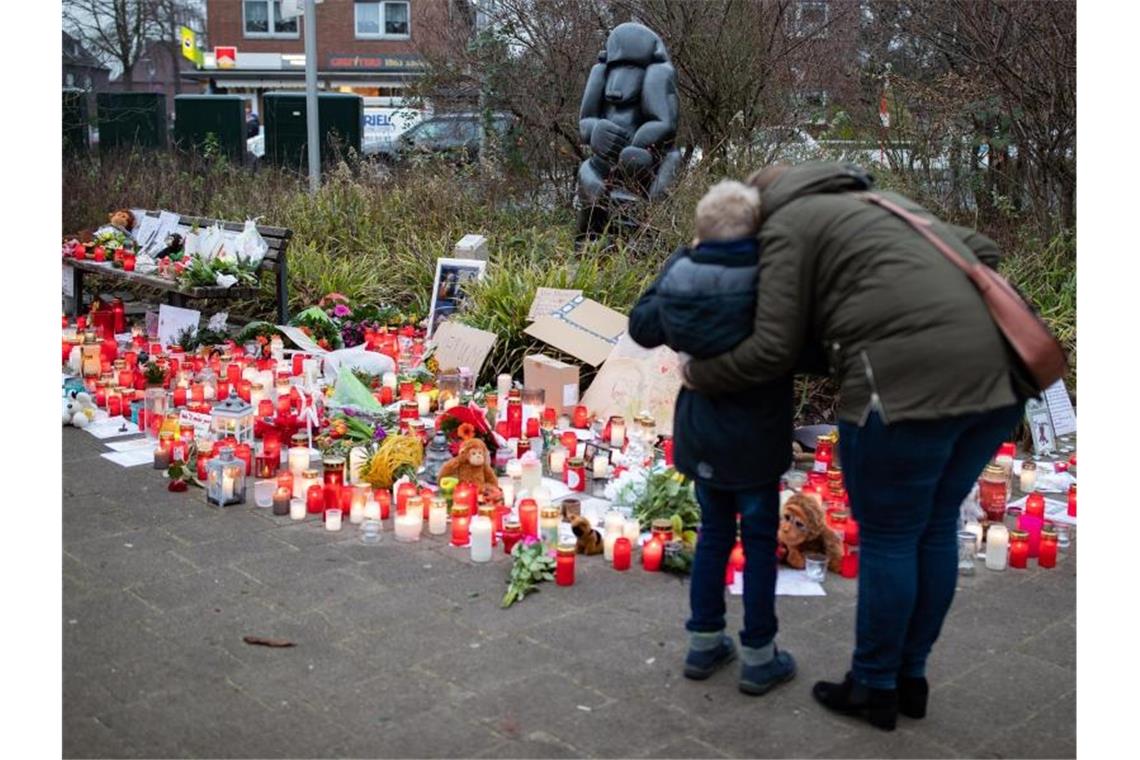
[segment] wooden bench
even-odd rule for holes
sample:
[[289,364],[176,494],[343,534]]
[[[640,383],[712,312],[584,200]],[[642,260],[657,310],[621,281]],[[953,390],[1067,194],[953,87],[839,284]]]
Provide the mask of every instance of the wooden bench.
[[[67,259],[65,263],[73,268],[73,316],[78,316],[83,308],[83,275],[88,272],[104,275],[165,292],[167,300],[173,306],[184,306],[187,300],[206,299],[236,299],[254,297],[260,290],[256,287],[234,285],[230,289],[217,286],[183,287],[175,280],[153,274],[145,274],[117,269],[106,263],[96,263],[92,261]],[[268,245],[268,251],[258,267],[258,277],[263,272],[271,272],[275,279],[278,324],[286,324],[289,317],[288,303],[286,250],[292,234],[290,229],[257,225],[257,229]],[[217,223],[227,230],[239,232],[245,227],[242,223],[182,215],[179,222],[184,226],[204,229]],[[146,211],[148,216],[159,217],[158,211]]]

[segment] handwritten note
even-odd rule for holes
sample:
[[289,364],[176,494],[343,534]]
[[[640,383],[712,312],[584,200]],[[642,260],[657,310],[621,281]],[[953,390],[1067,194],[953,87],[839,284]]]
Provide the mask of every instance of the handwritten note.
[[188,309],[162,304],[159,309],[157,332],[157,340],[165,347],[177,342],[179,335],[189,328],[196,334],[201,315],[198,310]]
[[184,409],[179,412],[179,419],[180,425],[193,425],[195,432],[195,437],[200,440],[208,439],[211,435],[210,427],[211,419],[211,415],[207,414],[192,412]]
[[1075,412],[1063,381],[1059,380],[1044,391],[1044,396],[1053,425],[1054,431],[1058,437],[1072,434],[1077,432]]
[[152,463],[154,457],[153,448],[140,448],[119,452],[107,453],[101,454],[102,457],[119,465],[125,467],[132,467]]
[[445,321],[439,325],[432,340],[436,347],[435,356],[442,370],[456,369],[467,366],[476,377],[494,345],[496,338],[496,334],[451,321]]
[[541,316],[552,314],[578,296],[583,295],[581,290],[538,287],[528,313],[528,320],[533,321]]

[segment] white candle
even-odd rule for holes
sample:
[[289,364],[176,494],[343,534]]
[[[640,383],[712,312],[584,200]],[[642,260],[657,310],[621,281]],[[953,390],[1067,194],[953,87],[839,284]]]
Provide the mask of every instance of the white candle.
[[297,521],[304,520],[307,512],[306,502],[302,499],[294,498],[290,501],[290,516],[292,519]]
[[306,386],[310,388],[316,385],[320,367],[320,359],[305,359],[302,363],[304,377]]
[[522,462],[516,459],[508,460],[506,467],[506,473],[512,480],[517,481],[521,479],[522,475]]
[[611,423],[611,427],[610,442],[612,446],[620,448],[624,445],[626,434],[626,427],[624,422],[615,422],[617,421]]
[[274,335],[270,341],[270,349],[272,358],[279,363],[284,360],[284,346],[282,338],[278,335]]
[[515,496],[515,490],[514,481],[510,479],[500,481],[499,486],[502,492],[504,505],[510,508],[514,506]]
[[206,380],[203,385],[203,399],[206,401],[211,401],[216,399],[216,386],[212,380]]
[[265,387],[259,382],[251,385],[250,398],[250,405],[253,409],[255,413],[257,413],[260,402],[267,398]]
[[568,450],[557,444],[550,452],[550,470],[552,474],[561,475],[564,469],[568,454]]
[[418,510],[407,510],[403,515],[397,514],[394,519],[395,531],[396,540],[404,542],[418,541],[422,528],[422,511]]
[[349,518],[351,523],[356,524],[362,523],[364,519],[364,508],[370,494],[370,490],[366,486],[362,487],[358,486],[354,491],[350,505],[350,511]]
[[357,445],[349,451],[348,468],[349,483],[354,485],[361,484],[361,470],[368,457],[366,449]]
[[242,372],[242,379],[254,383],[259,382],[260,374],[255,365],[245,366]]
[[365,504],[363,510],[363,519],[381,521],[381,509],[379,503],[374,499],[369,499]]
[[487,562],[491,559],[492,551],[492,522],[490,518],[484,515],[478,515],[472,519],[470,528],[471,558],[473,562]]
[[276,385],[274,372],[268,369],[259,371],[259,381],[265,390],[266,398],[269,398],[274,401],[276,397],[275,387]]
[[459,404],[459,400],[456,396],[451,396],[446,399],[444,403],[443,410],[446,411],[458,406]]
[[500,402],[500,408],[505,409],[507,401],[513,383],[511,374],[500,374],[497,379],[497,391]]
[[230,501],[233,497],[235,484],[233,475],[223,472],[222,483],[222,493],[224,501]]
[[529,454],[521,461],[522,486],[533,493],[541,485],[542,475],[541,463],[537,457],[531,457]]
[[420,417],[425,417],[429,416],[431,409],[431,396],[429,392],[422,392],[422,391],[417,394],[418,409]]
[[308,469],[310,465],[310,450],[306,447],[290,447],[288,450],[288,467],[296,480],[304,470]]
[[394,391],[397,389],[397,377],[395,373],[391,372],[385,372],[382,376],[382,385],[391,389]]
[[1005,526],[999,523],[994,523],[989,526],[986,536],[986,557],[985,564],[988,569],[1001,571],[1005,569],[1007,563],[1008,545],[1008,531]]
[[448,509],[446,499],[433,499],[429,509],[429,533],[433,535],[443,535],[447,530],[447,521]]
[[623,522],[623,528],[622,535],[630,541],[631,545],[635,547],[639,545],[640,535],[640,526],[638,520],[631,518]]
[[593,474],[596,479],[603,479],[608,476],[609,466],[608,456],[602,454],[598,454],[593,459],[592,465],[593,467]]
[[1022,468],[1020,472],[1020,490],[1025,494],[1031,493],[1035,490],[1037,475],[1035,463],[1032,467],[1025,466],[1031,462],[1023,462]]
[[605,514],[604,525],[604,538],[603,542],[604,550],[604,559],[609,562],[612,562],[613,554],[613,546],[617,539],[623,536],[624,521],[624,517],[621,512],[612,511]]
[[82,368],[83,355],[81,346],[77,345],[71,349],[69,357],[69,367],[73,375],[79,375]]
[[328,531],[337,531],[341,530],[342,524],[342,513],[340,509],[333,508],[325,511],[325,529]]
[[975,536],[975,552],[979,552],[982,544],[983,528],[977,521],[971,521],[964,526],[963,530],[972,534]]

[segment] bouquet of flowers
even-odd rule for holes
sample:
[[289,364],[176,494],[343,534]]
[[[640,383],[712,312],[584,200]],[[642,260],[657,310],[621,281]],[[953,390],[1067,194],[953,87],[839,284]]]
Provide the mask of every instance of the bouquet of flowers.
[[339,327],[329,315],[320,307],[316,306],[305,310],[296,315],[291,323],[298,327],[323,349],[332,350],[342,348],[343,344]]
[[489,452],[493,456],[500,444],[494,432],[490,426],[482,410],[472,405],[466,406],[457,406],[443,413],[437,422],[437,428],[446,434],[449,442],[451,451],[453,456],[458,455],[460,447],[464,441],[473,438],[478,438],[486,444]]

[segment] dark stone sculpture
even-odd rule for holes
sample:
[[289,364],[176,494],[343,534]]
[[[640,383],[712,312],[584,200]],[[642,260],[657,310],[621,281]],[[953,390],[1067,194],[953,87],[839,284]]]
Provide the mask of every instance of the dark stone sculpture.
[[643,25],[633,22],[620,24],[608,36],[605,49],[590,72],[584,91],[580,112],[580,136],[582,143],[590,146],[592,155],[581,165],[578,176],[578,234],[583,236],[600,232],[614,212],[642,200],[654,200],[663,196],[675,178],[681,159],[681,152],[674,147],[679,111],[675,72],[663,42],[657,34]]

